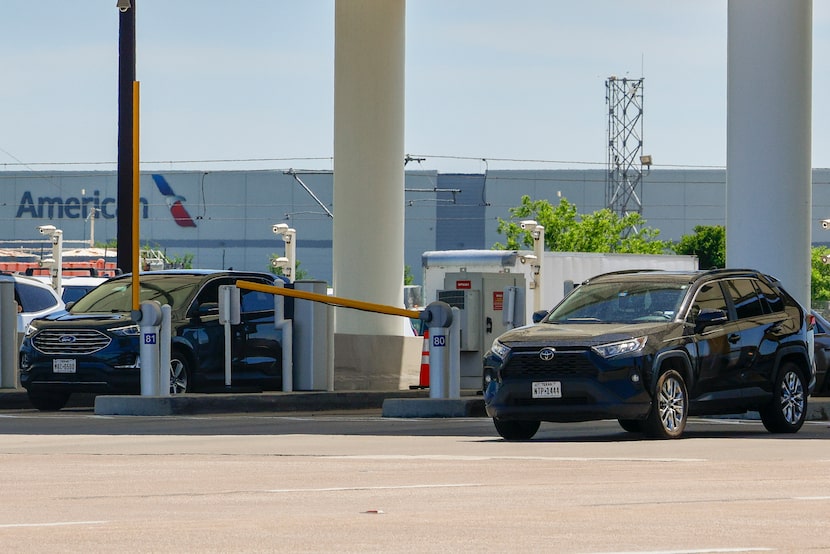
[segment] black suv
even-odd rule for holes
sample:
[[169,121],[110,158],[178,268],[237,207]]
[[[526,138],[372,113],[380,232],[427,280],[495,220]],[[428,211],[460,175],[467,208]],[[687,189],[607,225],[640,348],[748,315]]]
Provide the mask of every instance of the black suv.
[[616,418],[624,430],[661,438],[681,437],[689,415],[735,414],[758,410],[765,428],[774,433],[795,433],[802,425],[806,416],[808,397],[816,383],[812,349],[812,316],[782,288],[777,280],[753,270],[718,270],[694,272],[640,271],[605,273],[583,283],[546,315],[537,314],[538,323],[508,331],[496,339],[484,359],[485,407],[499,434],[507,440],[528,440],[537,432],[541,421],[566,422]]
[[[132,297],[132,276],[122,275],[105,282],[70,306],[68,311],[33,321],[26,331],[19,355],[20,380],[34,406],[42,410],[57,410],[65,406],[72,392],[130,394],[140,394],[139,326],[131,319]],[[219,323],[218,308],[219,286],[244,280],[273,286],[275,276],[264,273],[210,270],[169,270],[140,274],[140,301],[155,300],[171,306],[172,341],[171,350],[171,394],[194,391],[221,390],[224,386],[224,327]],[[281,389],[282,347],[281,332],[274,327],[274,296],[263,292],[241,290],[241,324],[232,327],[232,381],[234,385],[276,390]]]

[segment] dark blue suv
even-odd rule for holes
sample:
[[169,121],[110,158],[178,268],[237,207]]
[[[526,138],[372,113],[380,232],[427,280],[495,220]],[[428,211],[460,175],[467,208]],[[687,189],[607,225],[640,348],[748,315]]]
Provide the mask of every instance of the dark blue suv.
[[[42,410],[57,410],[63,408],[73,392],[123,394],[139,394],[140,388],[139,327],[131,318],[132,298],[132,276],[122,275],[105,282],[62,312],[32,322],[26,331],[19,355],[20,380],[34,406]],[[224,327],[219,323],[218,310],[219,286],[244,280],[273,286],[276,277],[267,273],[209,270],[169,270],[140,274],[140,301],[154,300],[171,306],[172,334],[171,357],[171,393],[217,390],[224,388]],[[241,290],[242,322],[232,327],[232,384],[266,390],[281,390],[282,349],[280,332],[274,327],[274,296],[263,292]]]
[[677,438],[683,433],[688,415],[734,414],[757,410],[769,432],[797,432],[806,417],[808,397],[816,383],[813,353],[813,316],[788,294],[778,281],[754,270],[718,270],[694,272],[641,271],[607,273],[590,279],[573,291],[536,324],[508,331],[496,339],[484,359],[485,407],[499,434],[507,440],[527,440],[537,432],[541,421],[564,422],[614,418],[628,432],[643,432],[656,438]]

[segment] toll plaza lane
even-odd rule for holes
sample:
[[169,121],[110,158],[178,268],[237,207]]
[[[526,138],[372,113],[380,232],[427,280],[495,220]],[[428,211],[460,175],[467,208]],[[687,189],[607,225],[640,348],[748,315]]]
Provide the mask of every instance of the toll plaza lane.
[[830,550],[830,534],[825,532],[830,504],[830,424],[812,420],[796,435],[770,435],[758,421],[692,419],[683,440],[641,440],[623,431],[615,421],[543,425],[533,441],[507,442],[497,436],[488,418],[390,419],[372,413],[220,415],[185,417],[98,417],[90,410],[69,409],[52,415],[26,410],[0,412],[0,548],[4,552],[488,552],[515,551],[593,553],[628,552],[797,552]]

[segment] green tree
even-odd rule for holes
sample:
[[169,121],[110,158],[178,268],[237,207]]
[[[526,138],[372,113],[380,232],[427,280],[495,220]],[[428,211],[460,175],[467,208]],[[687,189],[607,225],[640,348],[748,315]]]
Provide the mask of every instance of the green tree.
[[811,248],[811,303],[814,307],[818,304],[830,301],[830,266],[822,261],[822,257],[826,259],[830,254],[830,248],[823,246]]
[[699,267],[703,269],[724,268],[726,264],[725,226],[705,226],[694,226],[694,234],[682,236],[679,242],[674,245],[674,251],[681,255],[697,255],[699,262]]
[[590,214],[580,215],[575,205],[562,198],[557,206],[553,206],[546,200],[533,200],[527,195],[523,195],[520,206],[509,209],[510,220],[498,218],[498,232],[506,236],[506,244],[496,243],[494,249],[517,250],[534,246],[531,231],[521,229],[520,220],[532,219],[545,228],[545,248],[550,251],[635,253],[660,254],[670,250],[670,242],[658,240],[659,231],[645,226],[645,221],[640,214],[632,213],[621,217],[606,208]]

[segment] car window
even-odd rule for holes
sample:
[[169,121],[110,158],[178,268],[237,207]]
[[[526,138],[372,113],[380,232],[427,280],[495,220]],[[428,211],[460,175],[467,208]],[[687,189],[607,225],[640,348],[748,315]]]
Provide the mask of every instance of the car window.
[[691,323],[695,323],[698,315],[702,309],[710,309],[721,310],[728,314],[728,308],[719,283],[713,282],[704,285],[698,290],[689,313],[688,319]]
[[724,282],[725,286],[733,301],[738,319],[750,318],[763,315],[764,311],[762,305],[751,279],[731,279]]
[[653,321],[673,319],[687,289],[686,285],[682,283],[648,282],[625,281],[626,282],[588,283],[578,288],[553,310],[545,320],[549,323],[603,323],[612,322],[619,323]]
[[774,313],[784,311],[784,303],[779,295],[776,294],[767,284],[760,281],[754,281],[759,290],[762,305],[767,313]]
[[274,295],[259,291],[254,291],[245,289],[240,291],[241,295],[241,309],[242,313],[258,312],[263,311],[273,311],[275,306]]
[[55,307],[58,303],[54,295],[47,289],[24,283],[16,282],[15,285],[17,296],[24,312],[36,312],[49,309]]
[[[73,313],[102,312],[107,313],[130,312],[132,308],[132,279],[129,277],[108,281],[100,285],[81,298],[70,310]],[[189,275],[174,275],[140,277],[140,290],[139,301],[155,300],[163,305],[167,304],[175,309],[189,298],[198,284],[194,277]]]

